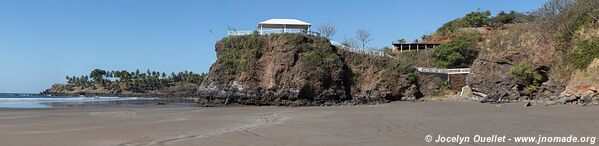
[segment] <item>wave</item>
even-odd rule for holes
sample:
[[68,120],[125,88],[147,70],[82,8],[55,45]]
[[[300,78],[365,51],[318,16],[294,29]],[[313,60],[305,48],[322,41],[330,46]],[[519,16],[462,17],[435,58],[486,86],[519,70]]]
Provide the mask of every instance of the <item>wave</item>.
[[0,93],[0,108],[52,108],[52,103],[58,103],[62,102],[65,103],[77,103],[75,104],[90,102],[106,102],[115,101],[138,100],[147,100],[160,99],[156,97],[121,97],[109,96],[103,97],[97,96],[93,97],[77,96],[52,96],[36,94],[18,93]]
[[157,99],[155,98],[134,97],[15,97],[17,98],[11,97],[3,97],[5,98],[0,98],[0,102],[5,101],[21,101],[25,102],[30,101],[46,101],[53,102],[72,101],[103,101],[124,100],[130,100],[151,99]]

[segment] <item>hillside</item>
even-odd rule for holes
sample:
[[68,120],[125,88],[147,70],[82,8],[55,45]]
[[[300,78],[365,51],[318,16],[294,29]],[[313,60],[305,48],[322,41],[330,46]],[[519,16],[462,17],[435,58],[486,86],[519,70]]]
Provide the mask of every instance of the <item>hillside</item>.
[[[417,52],[412,51],[396,52],[388,50],[386,52],[397,57],[406,63],[421,67],[455,68],[470,67],[472,72],[467,76],[468,86],[481,95],[485,101],[530,100],[540,100],[557,101],[576,90],[571,88],[585,88],[589,86],[572,86],[572,83],[583,82],[587,84],[599,84],[594,80],[584,77],[578,77],[589,65],[592,60],[599,57],[599,1],[593,0],[551,0],[542,7],[529,13],[511,12],[500,12],[492,16],[490,11],[476,11],[446,23],[434,33],[429,35],[423,35],[421,42],[433,42],[442,44],[434,48]],[[427,95],[432,95],[426,90],[439,90],[447,89],[444,84],[433,77],[421,77],[421,87],[427,87],[420,90]],[[578,103],[574,99],[568,101]]]
[[379,103],[400,100],[414,100],[419,96],[415,82],[414,68],[408,64],[404,64],[387,58],[362,55],[341,50],[330,44],[326,38],[306,36],[299,34],[281,34],[264,36],[255,35],[237,36],[227,37],[216,43],[217,60],[211,67],[207,77],[198,90],[200,94],[200,103],[206,105],[232,104],[231,103],[258,105],[286,105],[290,106],[311,105],[358,104]]
[[545,7],[535,11],[528,16],[529,20],[525,23],[516,24],[510,29],[498,31],[482,43],[479,55],[472,65],[472,73],[468,77],[469,84],[477,91],[482,92],[488,95],[487,100],[494,101],[507,99],[514,100],[532,99],[537,100],[555,100],[571,80],[585,80],[571,77],[573,72],[586,68],[594,58],[599,57],[599,44],[599,35],[597,35],[599,10],[599,2],[591,0],[563,1],[555,0],[547,3]]

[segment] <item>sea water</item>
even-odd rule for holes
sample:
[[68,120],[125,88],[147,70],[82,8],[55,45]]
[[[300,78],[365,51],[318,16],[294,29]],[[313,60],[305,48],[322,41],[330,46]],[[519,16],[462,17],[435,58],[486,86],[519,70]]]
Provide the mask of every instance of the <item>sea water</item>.
[[53,108],[52,103],[58,102],[65,103],[73,102],[74,103],[97,102],[104,102],[124,100],[149,100],[157,98],[133,97],[95,97],[73,96],[53,96],[36,94],[16,93],[0,93],[0,108]]

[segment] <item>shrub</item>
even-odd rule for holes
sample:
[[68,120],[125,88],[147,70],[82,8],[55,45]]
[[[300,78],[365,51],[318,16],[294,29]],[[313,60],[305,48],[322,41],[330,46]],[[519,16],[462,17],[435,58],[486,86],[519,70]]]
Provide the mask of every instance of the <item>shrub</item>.
[[251,62],[255,61],[262,56],[260,48],[263,48],[264,44],[259,35],[252,35],[238,36],[228,37],[223,39],[223,52],[219,53],[222,55],[218,57],[218,62],[219,62],[228,66],[224,73],[228,74],[236,74],[249,68],[252,63]]
[[491,19],[491,23],[492,23],[496,25],[507,24],[512,23],[514,22],[517,15],[514,11],[510,11],[509,13],[503,12],[505,11],[500,11],[495,17]]
[[354,59],[352,61],[353,64],[360,65],[364,62],[365,58],[365,56],[360,55],[356,55]]
[[517,95],[511,95],[506,98],[509,100],[517,100],[521,98],[521,96]]
[[397,71],[402,74],[405,74],[412,73],[416,70],[409,64],[400,62],[401,61],[393,61],[395,62],[388,63],[385,65],[387,69],[393,71]]
[[411,84],[415,84],[418,83],[418,77],[415,73],[411,72],[413,73],[408,73],[407,76],[408,82],[409,80]]
[[[304,62],[304,67],[315,67],[317,68],[319,72],[323,73],[328,74],[332,72],[337,72],[340,67],[343,66],[339,56],[335,53],[317,49],[315,49],[302,53],[300,59],[301,62]],[[333,69],[338,69],[336,70]]]
[[539,90],[543,79],[543,75],[540,72],[533,69],[525,63],[521,63],[516,66],[512,68],[509,70],[509,74],[512,78],[512,82],[513,81],[527,93],[531,93],[535,92]]
[[448,81],[441,79],[438,77],[434,77],[432,81],[430,82],[434,85],[437,85],[437,89],[434,90],[431,94],[431,95],[436,96],[443,95],[445,92],[446,91],[451,89],[451,86]]
[[569,52],[564,55],[564,60],[575,67],[579,69],[583,69],[587,67],[592,60],[599,57],[599,41],[597,40],[586,40],[580,42],[576,44],[576,48]]
[[440,45],[434,48],[435,66],[441,68],[446,68],[465,67],[470,66],[476,57],[477,53],[474,49],[475,45],[474,41],[470,39],[466,39],[462,38],[462,39],[455,40],[448,43]]
[[508,13],[502,11],[498,13],[495,17],[491,17],[491,12],[488,10],[484,11],[474,11],[467,14],[464,17],[455,19],[442,25],[436,32],[439,35],[447,36],[453,33],[460,28],[475,27],[479,27],[487,25],[499,25],[506,24],[515,23],[517,17],[522,17],[524,14],[512,11]]

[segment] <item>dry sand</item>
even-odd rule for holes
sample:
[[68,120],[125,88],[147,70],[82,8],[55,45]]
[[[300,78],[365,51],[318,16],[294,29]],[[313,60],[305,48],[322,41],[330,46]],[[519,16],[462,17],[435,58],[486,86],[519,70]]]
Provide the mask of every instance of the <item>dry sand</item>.
[[[21,146],[33,145],[56,146],[71,146],[94,145],[100,146],[115,145],[208,145],[243,146],[247,145],[258,146],[281,145],[297,146],[312,145],[338,146],[355,145],[386,145],[390,146],[407,145],[451,145],[446,143],[428,143],[424,141],[425,135],[470,136],[479,135],[536,136],[540,134],[555,136],[568,136],[572,134],[580,136],[599,136],[599,107],[583,107],[562,105],[556,106],[542,106],[524,107],[520,104],[509,104],[500,107],[490,104],[459,102],[436,101],[434,102],[397,102],[388,104],[334,107],[218,107],[214,108],[196,107],[168,107],[76,109],[0,109],[0,145]],[[466,143],[462,145],[538,145],[534,143],[511,143]],[[591,145],[588,143],[558,143],[540,145]]]

